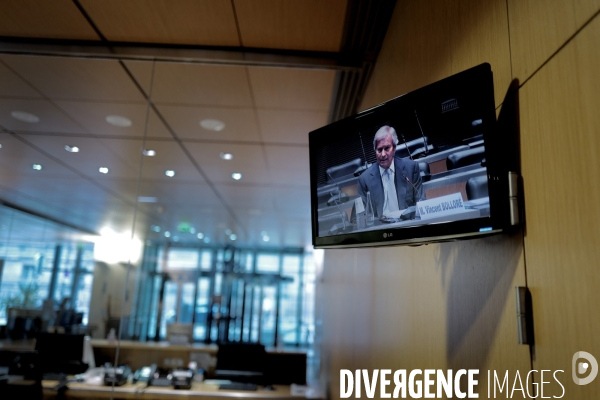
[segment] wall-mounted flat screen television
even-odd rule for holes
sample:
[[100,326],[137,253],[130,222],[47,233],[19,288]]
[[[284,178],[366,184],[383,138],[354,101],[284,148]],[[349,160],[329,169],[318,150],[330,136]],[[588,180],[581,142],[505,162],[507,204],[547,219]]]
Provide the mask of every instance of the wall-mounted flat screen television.
[[492,69],[485,63],[311,132],[309,136],[313,246],[317,248],[353,247],[398,244],[416,244],[498,233],[519,222],[509,200],[514,194],[508,186],[516,188],[516,176],[505,161],[505,148],[497,130]]

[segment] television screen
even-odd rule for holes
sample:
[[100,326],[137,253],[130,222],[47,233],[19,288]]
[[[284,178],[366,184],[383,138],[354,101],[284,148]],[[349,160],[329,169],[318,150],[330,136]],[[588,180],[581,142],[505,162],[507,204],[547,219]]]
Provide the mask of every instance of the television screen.
[[419,243],[500,231],[503,224],[504,206],[498,199],[504,191],[497,186],[501,181],[506,183],[501,156],[493,148],[496,121],[492,72],[489,64],[483,64],[392,100],[309,133],[313,242],[316,247],[331,247],[404,243]]

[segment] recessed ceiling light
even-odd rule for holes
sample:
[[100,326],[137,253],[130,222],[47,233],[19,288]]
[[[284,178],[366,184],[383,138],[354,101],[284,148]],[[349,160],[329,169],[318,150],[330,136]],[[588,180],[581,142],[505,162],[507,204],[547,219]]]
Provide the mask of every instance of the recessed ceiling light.
[[109,171],[110,170],[106,167],[100,167],[99,170],[100,173],[107,174]]
[[39,164],[33,164],[32,167],[34,170],[38,170],[38,171],[42,169],[42,166]]
[[173,170],[167,170],[166,169],[165,174],[167,177],[171,177],[175,176],[175,171]]
[[221,151],[220,156],[223,160],[231,160],[233,159],[233,155],[230,153],[226,153],[222,152]]
[[232,175],[231,175],[234,180],[240,180],[242,178],[242,174],[238,172],[234,172],[236,173],[232,173]]
[[230,236],[230,240],[235,241],[237,238],[238,237],[234,234],[231,234]]
[[200,126],[207,130],[216,131],[218,132],[223,130],[225,126],[225,123],[219,120],[213,119],[205,119],[200,121]]
[[36,123],[40,121],[40,118],[34,114],[22,111],[13,111],[12,110],[11,115],[13,118],[23,122],[30,123]]
[[205,243],[209,243],[210,242],[210,238],[206,237],[205,236],[203,240]]
[[173,239],[173,241],[178,242],[179,241],[179,237],[178,236],[174,236]]
[[70,152],[75,153],[79,152],[80,149],[76,146],[72,146],[66,145],[64,147],[66,151]]
[[262,239],[264,242],[268,242],[270,241],[270,237],[268,235],[264,235],[263,234]]
[[157,198],[156,197],[144,196],[139,196],[138,198],[138,202],[143,203],[155,203],[157,202]]
[[161,230],[160,226],[154,225],[152,225],[151,228],[152,231],[157,232],[157,233],[161,231]]
[[125,117],[117,115],[110,115],[105,118],[106,122],[114,126],[121,127],[129,127],[132,125],[132,121],[129,119]]
[[201,232],[200,231],[197,235],[198,240],[199,239],[203,239],[204,238],[204,234]]
[[189,232],[191,234],[195,234],[196,231],[194,227],[190,227]]
[[0,148],[2,148],[2,145],[0,143]]
[[169,238],[171,235],[172,234],[168,231],[165,231],[164,234],[165,237]]
[[151,157],[156,155],[156,151],[151,149],[143,149],[142,152],[144,156],[149,156]]
[[225,232],[226,235],[229,236],[233,233],[232,232],[231,229],[226,229]]

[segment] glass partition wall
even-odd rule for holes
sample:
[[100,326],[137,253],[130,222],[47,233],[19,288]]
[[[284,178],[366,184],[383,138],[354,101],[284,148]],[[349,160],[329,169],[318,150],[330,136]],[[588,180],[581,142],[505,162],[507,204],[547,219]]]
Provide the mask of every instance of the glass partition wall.
[[143,341],[158,341],[167,339],[167,324],[189,324],[193,326],[193,341],[211,343],[227,341],[246,342],[259,342],[267,346],[305,346],[313,343],[314,325],[314,307],[313,298],[315,278],[312,258],[301,249],[293,250],[261,249],[209,246],[194,247],[173,243],[155,243],[148,240],[144,249],[144,257],[136,279],[136,285],[128,329],[123,337]]
[[[280,119],[278,105],[260,104],[248,93],[273,71],[259,66],[212,65],[95,55],[87,57],[67,53],[60,55],[0,54],[0,168],[0,267],[0,337],[26,340],[43,331],[85,333],[105,355],[95,362],[118,365],[136,360],[122,345],[127,341],[184,343],[189,329],[189,340],[195,347],[231,341],[261,343],[268,347],[290,346],[308,348],[314,343],[314,303],[315,271],[312,254],[304,248],[310,240],[310,219],[308,199],[307,144],[281,141],[275,133],[260,133],[259,118]],[[277,76],[296,81],[294,68],[277,69]],[[16,324],[10,313],[20,317],[39,316],[37,322]],[[306,69],[300,76],[323,74],[319,69]]]

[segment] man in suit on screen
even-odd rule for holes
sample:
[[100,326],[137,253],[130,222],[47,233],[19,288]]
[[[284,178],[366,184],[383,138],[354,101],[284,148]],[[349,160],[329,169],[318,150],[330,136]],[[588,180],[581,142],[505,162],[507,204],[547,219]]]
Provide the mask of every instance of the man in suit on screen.
[[366,204],[367,191],[370,192],[372,205],[377,219],[392,212],[405,209],[411,206],[416,206],[417,201],[424,200],[423,186],[418,163],[408,159],[395,158],[395,153],[398,139],[395,129],[387,125],[380,128],[374,136],[373,143],[377,161],[361,174],[358,180],[358,193]]

